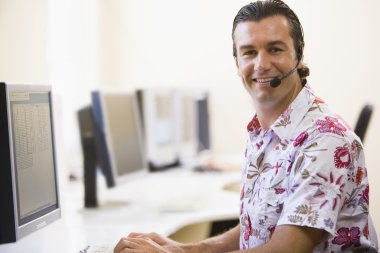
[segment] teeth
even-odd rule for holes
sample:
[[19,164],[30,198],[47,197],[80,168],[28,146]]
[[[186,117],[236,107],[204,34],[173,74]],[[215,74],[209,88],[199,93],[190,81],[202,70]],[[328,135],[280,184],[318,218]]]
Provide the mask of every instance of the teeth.
[[264,83],[268,82],[272,80],[272,78],[257,78],[256,81],[260,83]]

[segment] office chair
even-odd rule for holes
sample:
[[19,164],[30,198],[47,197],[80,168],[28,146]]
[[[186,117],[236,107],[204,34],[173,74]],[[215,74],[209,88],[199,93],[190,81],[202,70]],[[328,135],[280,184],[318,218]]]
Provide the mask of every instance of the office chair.
[[359,115],[354,131],[358,136],[361,140],[363,143],[364,141],[364,139],[369,122],[372,114],[373,108],[373,106],[369,104],[366,104],[362,109]]

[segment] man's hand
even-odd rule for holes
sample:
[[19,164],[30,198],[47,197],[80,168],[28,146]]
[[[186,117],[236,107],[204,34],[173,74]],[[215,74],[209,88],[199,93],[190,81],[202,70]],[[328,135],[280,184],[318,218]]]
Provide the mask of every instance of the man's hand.
[[182,253],[191,252],[185,250],[184,244],[179,243],[168,238],[163,237],[155,233],[150,233],[146,234],[142,233],[132,233],[125,237],[121,238],[114,250],[115,253],[141,253],[145,252],[154,253]]
[[128,237],[121,238],[114,250],[114,253],[186,253],[215,253],[230,252],[239,248],[239,241],[240,227],[239,225],[234,228],[221,235],[211,238],[205,240],[200,242],[187,244],[183,244],[159,235],[156,233],[132,233],[128,235]]

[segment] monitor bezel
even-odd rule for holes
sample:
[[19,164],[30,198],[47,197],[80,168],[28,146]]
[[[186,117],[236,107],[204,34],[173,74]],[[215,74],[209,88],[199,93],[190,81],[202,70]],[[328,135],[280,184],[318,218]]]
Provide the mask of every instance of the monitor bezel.
[[[12,185],[14,214],[16,235],[16,241],[23,237],[30,234],[35,231],[40,229],[53,222],[61,217],[61,210],[59,193],[58,170],[57,171],[54,129],[53,104],[51,86],[47,85],[29,84],[5,84],[6,94],[7,113],[9,138],[9,148],[11,160],[11,165]],[[19,203],[17,183],[17,174],[15,164],[13,136],[13,130],[11,116],[12,118],[10,97],[11,92],[23,92],[21,91],[30,92],[48,92],[49,103],[51,130],[52,149],[54,172],[56,203],[40,210],[23,218],[20,217]]]

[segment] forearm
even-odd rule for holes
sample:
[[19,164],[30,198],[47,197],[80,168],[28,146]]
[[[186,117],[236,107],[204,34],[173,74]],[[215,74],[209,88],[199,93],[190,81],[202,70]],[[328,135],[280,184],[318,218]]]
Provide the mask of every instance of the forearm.
[[213,237],[202,241],[198,243],[190,244],[185,245],[185,252],[192,253],[215,253],[230,252],[239,249],[240,226],[239,225],[234,228],[218,236]]
[[[276,228],[270,240],[266,243],[260,246],[246,250],[244,250],[245,253],[300,253],[313,252],[314,247],[321,241],[326,232],[322,230],[314,228],[289,225],[280,225],[276,227]],[[241,251],[237,250],[228,253],[239,253],[243,251]]]

